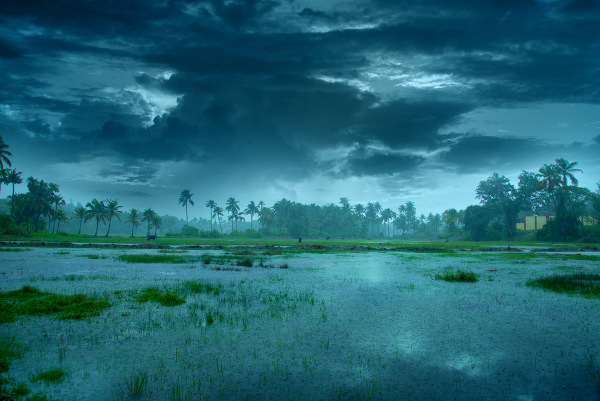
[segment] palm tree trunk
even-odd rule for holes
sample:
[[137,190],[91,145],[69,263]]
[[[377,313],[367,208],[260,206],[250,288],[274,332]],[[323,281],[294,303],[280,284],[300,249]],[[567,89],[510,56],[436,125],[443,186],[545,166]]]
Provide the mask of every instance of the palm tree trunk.
[[80,220],[79,233],[77,234],[81,234],[82,220],[81,218]]
[[211,207],[210,217],[211,227],[211,232],[213,229],[213,208]]
[[13,181],[12,185],[12,189],[11,206],[11,214],[14,214],[14,195],[15,195],[14,191],[14,187],[15,183]]
[[186,225],[189,225],[188,220],[188,214],[187,201],[185,205],[186,209]]
[[110,231],[112,218],[109,219],[109,224],[107,232],[105,236],[106,237],[108,237]]
[[95,233],[95,236],[97,236],[98,229],[99,225],[99,220],[97,217],[97,225]]
[[253,216],[251,213],[251,230],[254,228],[252,227],[253,225]]
[[131,237],[135,236],[134,235],[134,223],[132,223],[132,232]]

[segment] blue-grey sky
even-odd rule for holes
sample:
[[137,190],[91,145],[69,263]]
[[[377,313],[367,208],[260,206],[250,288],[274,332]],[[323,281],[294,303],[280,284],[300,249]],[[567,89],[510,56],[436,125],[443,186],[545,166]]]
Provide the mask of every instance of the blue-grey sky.
[[409,200],[415,202],[419,214],[476,204],[475,187],[495,171],[515,180],[522,170],[534,171],[560,157],[580,163],[580,184],[594,189],[600,178],[600,0],[345,0],[250,0],[162,1],[4,0],[0,4],[0,134],[11,149],[13,165],[25,175],[56,182],[66,200],[118,199],[125,208],[153,208],[160,213],[185,216],[176,199],[183,189],[190,189],[196,202],[189,216],[209,217],[204,204],[210,198],[222,204],[232,195],[244,205],[252,200],[270,205],[282,198],[307,203],[337,203],[340,197],[348,197],[352,204],[378,201],[385,207],[395,208]]

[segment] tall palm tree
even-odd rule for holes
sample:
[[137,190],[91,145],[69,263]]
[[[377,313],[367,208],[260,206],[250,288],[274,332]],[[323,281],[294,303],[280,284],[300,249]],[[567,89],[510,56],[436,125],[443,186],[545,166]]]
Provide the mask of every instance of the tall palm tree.
[[253,216],[258,213],[259,209],[254,202],[255,201],[250,201],[250,202],[244,212],[244,214],[252,216],[251,217],[251,230],[252,228]]
[[66,212],[62,209],[58,209],[55,214],[56,221],[58,222],[56,231],[58,234],[59,230],[60,224],[61,222],[65,223],[69,221],[68,216]]
[[86,206],[88,208],[86,212],[86,219],[95,219],[97,224],[96,226],[96,230],[94,235],[97,236],[98,229],[99,225],[99,222],[103,222],[105,225],[106,219],[106,207],[103,201],[98,201],[95,197],[92,201],[87,203]]
[[152,224],[154,228],[154,234],[156,237],[157,233],[157,229],[163,224],[162,219],[157,213],[153,212],[151,219],[152,219]]
[[213,217],[215,217],[218,221],[221,232],[223,235],[223,231],[221,223],[221,218],[224,214],[223,215],[223,210],[220,206],[216,206],[216,204],[213,209]]
[[381,214],[381,218],[384,225],[383,227],[384,231],[384,237],[385,235],[385,224],[388,223],[388,235],[389,237],[389,224],[388,222],[392,219],[392,210],[389,208],[385,208],[387,209],[382,210]]
[[[53,227],[52,231],[54,234],[54,226],[56,222],[56,218],[58,210],[58,206],[61,205],[65,205],[66,203],[63,197],[57,193],[54,193],[51,197],[53,205],[55,206],[54,215]],[[58,192],[58,188],[57,186],[57,190]]]
[[561,184],[561,179],[559,171],[556,165],[552,164],[545,164],[539,169],[539,173],[535,175],[540,181],[538,185],[538,189],[543,189],[550,193],[554,192],[554,189]]
[[132,232],[131,237],[135,236],[134,235],[134,229],[140,225],[140,220],[139,222],[140,215],[138,210],[134,208],[132,208],[127,214],[127,218],[126,223],[132,223]]
[[81,234],[81,230],[83,219],[87,220],[86,217],[86,210],[83,206],[79,205],[74,209],[74,215],[70,218],[73,219],[79,219],[80,222],[78,235],[79,234]]
[[235,200],[235,197],[231,197],[227,200],[226,204],[227,203],[226,209],[231,215],[229,219],[230,220],[232,221],[232,233],[233,231],[233,220],[234,220],[233,216],[238,214],[240,208],[239,207],[239,201]]
[[562,176],[562,183],[563,187],[567,187],[567,178],[574,186],[578,186],[578,181],[572,173],[579,172],[583,173],[582,169],[574,168],[578,163],[576,162],[569,163],[568,161],[563,158],[556,159],[555,167],[556,165],[556,171],[561,178]]
[[191,199],[193,195],[188,189],[182,191],[179,197],[179,204],[180,204],[185,207],[186,211],[186,225],[188,225],[188,203],[194,207],[194,203]]
[[120,218],[122,213],[119,209],[123,206],[118,205],[118,201],[116,200],[108,200],[107,198],[106,203],[105,215],[108,220],[109,220],[108,229],[106,234],[105,237],[108,237],[110,231],[112,219],[114,217],[118,219],[120,222]]
[[10,167],[12,166],[11,162],[8,157],[8,156],[12,156],[12,153],[7,150],[9,147],[3,140],[1,134],[0,136],[0,169],[4,169],[4,163],[5,163]]
[[[265,206],[264,202],[262,200],[260,201],[259,202],[257,206],[258,210],[257,214],[260,214],[260,210],[261,212]],[[260,220],[259,218],[259,230],[261,226]]]
[[142,214],[142,220],[140,221],[147,221],[148,226],[147,235],[148,236],[150,235],[150,231],[152,222],[153,215],[156,213],[150,208],[147,208]]
[[214,200],[208,200],[205,205],[206,207],[210,208],[210,214],[211,230],[212,232],[213,226],[213,209],[218,206]]
[[9,171],[5,182],[8,184],[12,184],[12,188],[11,209],[11,214],[14,210],[14,202],[15,188],[15,184],[20,184],[24,181],[23,180],[21,176],[22,172],[18,172],[14,169]]
[[0,168],[0,194],[2,185],[8,185],[8,174],[10,170],[2,168],[1,170]]

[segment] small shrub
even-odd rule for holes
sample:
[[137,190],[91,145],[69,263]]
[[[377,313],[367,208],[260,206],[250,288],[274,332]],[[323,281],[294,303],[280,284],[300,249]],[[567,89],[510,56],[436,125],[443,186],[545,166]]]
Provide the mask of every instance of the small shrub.
[[253,266],[253,260],[249,258],[244,258],[246,259],[238,260],[237,263],[238,266],[251,267]]
[[189,225],[184,225],[181,229],[181,235],[189,237],[198,237],[200,232],[199,231],[197,228]]
[[451,282],[476,282],[478,279],[477,275],[474,272],[468,271],[459,270],[455,271],[456,272],[447,271],[443,273],[438,273],[434,276],[436,280],[443,280]]

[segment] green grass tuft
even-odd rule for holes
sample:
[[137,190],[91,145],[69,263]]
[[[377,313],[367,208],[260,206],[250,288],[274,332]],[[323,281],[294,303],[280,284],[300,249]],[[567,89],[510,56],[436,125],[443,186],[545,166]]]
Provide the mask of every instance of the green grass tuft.
[[600,274],[590,273],[573,273],[575,274],[562,275],[562,274],[545,277],[533,280],[529,280],[526,284],[531,287],[537,287],[561,293],[565,293],[573,295],[581,295],[590,298],[600,298]]
[[103,299],[99,299],[93,296],[87,296],[83,294],[67,295],[62,295],[43,292],[33,287],[25,286],[19,290],[4,293],[0,293],[0,324],[15,321],[17,315],[31,315],[38,316],[56,314],[59,319],[76,319],[78,320],[99,315],[103,309],[110,307],[110,303]]
[[140,302],[145,302],[150,301],[157,302],[164,306],[175,306],[180,305],[186,302],[184,299],[171,292],[167,291],[163,292],[155,287],[151,287],[143,290],[141,294],[136,298]]
[[18,345],[15,340],[6,338],[0,338],[0,373],[3,373],[9,370],[10,364],[10,359],[20,358],[22,354],[20,350],[18,349]]
[[33,382],[43,381],[47,382],[58,383],[63,381],[65,373],[62,369],[52,369],[47,371],[46,371],[33,376],[29,379]]
[[434,276],[436,280],[443,280],[451,282],[474,282],[478,281],[478,276],[474,272],[468,271],[459,270],[455,271],[456,272],[448,271],[442,273],[438,273]]
[[106,259],[109,257],[105,255],[91,254],[84,254],[80,255],[74,255],[78,257],[83,257],[94,260],[102,259]]

